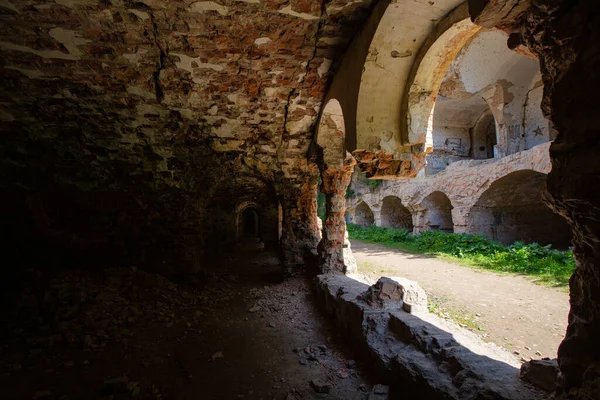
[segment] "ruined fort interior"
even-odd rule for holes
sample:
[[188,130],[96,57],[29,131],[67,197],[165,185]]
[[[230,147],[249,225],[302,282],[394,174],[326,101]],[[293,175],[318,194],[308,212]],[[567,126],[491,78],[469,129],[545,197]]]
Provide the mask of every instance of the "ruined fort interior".
[[[600,399],[600,113],[595,101],[600,85],[600,1],[591,0],[0,0],[0,134],[1,242],[0,382],[3,399],[283,399]],[[348,238],[347,225],[403,229],[413,236],[431,231],[478,235],[507,246],[518,241],[572,251],[577,266],[562,294],[569,314],[547,317],[559,322],[554,351],[523,353],[533,360],[518,359],[520,353],[427,310],[429,291],[418,276],[365,280],[351,250],[364,251]],[[522,321],[525,339],[535,343],[534,325],[545,325],[544,298],[538,295],[541,319]],[[520,307],[514,294],[499,293],[487,307]],[[426,271],[432,257],[413,255],[410,261]],[[454,275],[446,284],[476,287]],[[323,218],[318,218],[318,195],[323,197]],[[373,258],[386,252],[370,249]]]

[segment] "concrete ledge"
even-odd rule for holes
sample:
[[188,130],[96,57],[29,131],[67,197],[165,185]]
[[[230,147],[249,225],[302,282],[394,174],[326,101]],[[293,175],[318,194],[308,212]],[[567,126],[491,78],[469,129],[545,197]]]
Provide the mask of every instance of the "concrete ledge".
[[318,300],[332,317],[347,339],[363,359],[369,363],[380,380],[391,387],[391,398],[409,398],[405,396],[431,400],[442,399],[468,400],[499,399],[540,399],[548,397],[519,381],[519,364],[513,356],[497,346],[483,342],[474,334],[427,312],[409,313],[399,310],[372,308],[358,298],[369,286],[343,275],[317,275],[315,282]]

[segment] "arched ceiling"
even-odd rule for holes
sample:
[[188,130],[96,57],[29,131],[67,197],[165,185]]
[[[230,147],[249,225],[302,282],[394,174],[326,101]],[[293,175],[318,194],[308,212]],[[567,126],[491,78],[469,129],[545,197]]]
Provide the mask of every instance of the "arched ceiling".
[[412,67],[422,46],[437,24],[451,11],[464,2],[460,0],[443,0],[435,1],[420,0],[416,1],[398,1],[390,4],[381,20],[370,46],[362,77],[358,101],[357,118],[357,148],[371,149],[375,146],[386,152],[393,153],[397,152],[401,143],[400,131],[401,119],[400,111],[403,97]]
[[179,187],[186,186],[197,172],[218,166],[208,154],[234,153],[259,174],[292,177],[302,174],[314,126],[326,90],[332,63],[339,57],[369,12],[372,0],[293,1],[276,3],[259,0],[226,0],[204,1],[182,0],[54,0],[8,0],[0,3],[0,87],[0,145],[3,155],[3,182],[9,185],[30,176],[33,169],[58,181],[76,185],[82,189],[90,187],[125,186],[125,181],[114,180],[120,170],[153,188],[158,183]]

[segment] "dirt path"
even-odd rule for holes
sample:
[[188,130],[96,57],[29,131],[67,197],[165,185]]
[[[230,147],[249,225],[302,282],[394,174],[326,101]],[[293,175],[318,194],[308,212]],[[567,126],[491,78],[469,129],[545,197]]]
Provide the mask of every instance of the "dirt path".
[[402,276],[418,282],[428,294],[431,303],[440,305],[441,311],[481,335],[484,340],[495,343],[512,352],[518,353],[525,359],[547,357],[555,358],[560,343],[565,334],[569,307],[569,295],[556,289],[539,286],[521,276],[500,274],[473,269],[441,261],[433,256],[408,254],[385,246],[352,240],[352,250],[357,260],[360,274],[364,274],[367,280],[372,281],[383,275],[392,276]]

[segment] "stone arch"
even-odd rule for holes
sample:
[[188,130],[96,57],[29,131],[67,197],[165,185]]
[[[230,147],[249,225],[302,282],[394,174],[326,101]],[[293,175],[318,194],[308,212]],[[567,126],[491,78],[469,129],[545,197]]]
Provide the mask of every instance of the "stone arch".
[[364,227],[372,226],[375,222],[374,213],[366,202],[362,201],[355,207],[354,214],[353,222],[357,225]]
[[345,223],[344,216],[346,205],[345,196],[346,190],[350,182],[356,160],[345,150],[345,126],[342,108],[338,100],[330,99],[324,107],[320,116],[316,138],[317,150],[316,158],[320,172],[321,182],[319,191],[325,198],[325,218],[322,222],[322,237],[318,246],[318,251],[323,262],[322,267],[323,272],[336,271],[347,273],[350,263],[349,251],[344,251],[345,231]]
[[494,148],[497,143],[497,136],[495,119],[491,111],[489,109],[480,116],[472,130],[473,144],[472,154],[474,159],[489,159],[494,157]]
[[412,213],[402,204],[402,201],[397,196],[388,196],[383,199],[380,214],[380,225],[383,227],[387,227],[406,230],[412,233],[413,229]]
[[[464,21],[464,25],[470,25],[474,31],[481,28],[472,25],[468,19],[468,6],[461,0],[437,1],[434,8],[426,2],[393,2],[387,7],[370,44],[363,70],[358,97],[356,121],[357,147],[373,151],[382,151],[396,155],[403,153],[410,153],[414,150],[405,145],[426,142],[407,139],[405,122],[406,110],[402,111],[402,104],[412,80],[414,64],[419,63],[427,49],[445,32],[458,22]],[[441,21],[433,27],[431,21]]]
[[252,201],[244,201],[239,204],[236,208],[236,216],[235,220],[236,226],[236,242],[241,241],[244,236],[246,227],[245,224],[247,222],[245,218],[249,212],[254,212],[256,220],[255,224],[256,232],[256,236],[260,236],[261,207],[256,202]]
[[317,133],[317,144],[322,148],[323,154],[323,161],[327,169],[343,169],[345,154],[345,126],[342,108],[338,100],[334,99],[330,99],[323,109],[319,122]]
[[434,191],[423,199],[419,205],[421,216],[420,230],[438,230],[450,233],[454,231],[454,226],[452,216],[452,211],[453,207],[451,202],[447,195],[440,191]]
[[429,152],[433,147],[433,121],[437,94],[450,66],[464,46],[481,28],[472,23],[465,8],[461,8],[460,11],[456,11],[451,24],[444,26],[445,31],[435,30],[430,34],[424,47],[420,49],[419,57],[413,65],[406,88],[400,112],[405,116],[404,123],[401,127],[402,138],[405,143],[416,144],[425,144],[425,151]]
[[467,228],[467,232],[482,234],[491,239],[506,244],[510,244],[516,241],[521,241],[527,243],[536,242],[543,245],[551,244],[559,248],[565,248],[569,246],[572,238],[571,230],[564,218],[554,213],[543,201],[542,194],[546,189],[546,174],[530,170],[520,170],[506,175],[492,183],[488,189],[484,191],[470,211],[470,220]]

